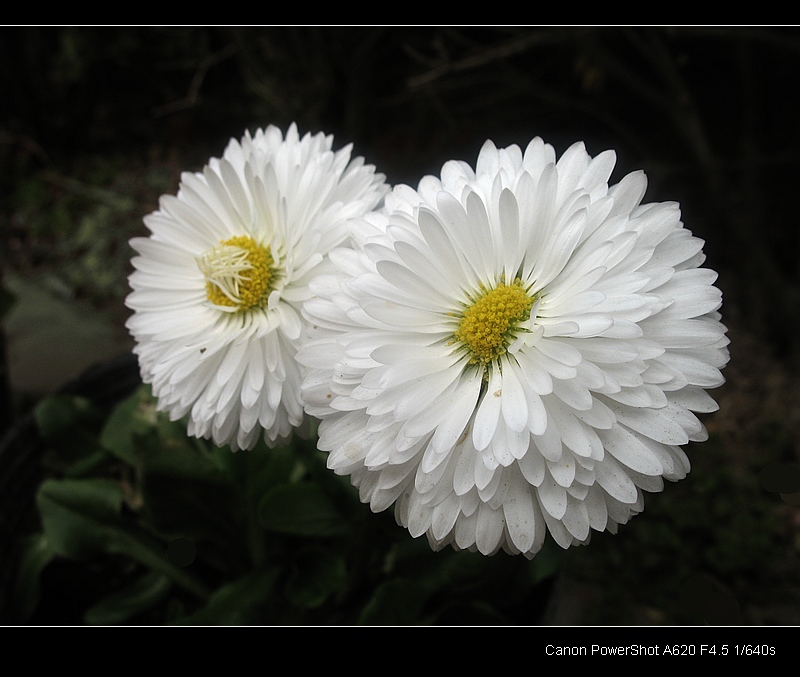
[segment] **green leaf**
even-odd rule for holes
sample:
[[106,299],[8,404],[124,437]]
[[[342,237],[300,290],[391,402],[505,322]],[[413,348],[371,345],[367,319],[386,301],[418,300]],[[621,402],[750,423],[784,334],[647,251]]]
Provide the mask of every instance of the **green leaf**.
[[413,625],[418,624],[422,621],[421,612],[430,594],[427,589],[412,581],[404,579],[394,579],[379,586],[371,599],[363,609],[359,619],[359,625]]
[[205,606],[199,611],[189,616],[180,619],[175,623],[183,625],[240,625],[278,623],[280,619],[274,593],[280,572],[276,568],[263,571],[254,571],[242,578],[220,587],[210,598]]
[[229,479],[224,462],[224,455],[231,451],[207,446],[204,441],[187,437],[185,423],[181,421],[172,421],[164,414],[156,410],[156,402],[147,387],[141,387],[116,407],[109,417],[100,436],[100,441],[104,448],[123,461],[144,473],[156,473],[226,483]]
[[259,513],[262,524],[267,530],[308,537],[328,537],[344,535],[348,532],[348,526],[327,496],[318,486],[311,484],[283,484],[274,488],[264,496],[259,506]]
[[206,446],[205,441],[187,437],[184,425],[176,422],[163,421],[157,426],[144,433],[136,433],[133,438],[133,448],[138,467],[144,474],[155,473],[192,480],[219,483],[230,483],[230,477],[221,461],[225,454],[231,454],[229,450]]
[[234,486],[202,480],[147,472],[142,480],[142,496],[144,500],[143,519],[148,527],[165,537],[176,538],[181,537],[186,538],[196,544],[207,544],[203,549],[204,558],[216,567],[226,569],[247,564],[247,554],[243,543],[245,518],[240,498]]
[[89,400],[78,396],[66,395],[53,395],[42,400],[36,407],[34,414],[40,434],[48,441],[57,441],[65,434],[81,428],[90,420],[99,420],[100,413]]
[[163,601],[172,589],[173,585],[169,578],[158,572],[149,572],[126,588],[109,595],[86,611],[84,615],[84,621],[90,625],[114,625],[123,623],[140,614],[148,611]]
[[100,479],[67,479],[45,481],[40,488],[37,499],[45,534],[55,552],[71,559],[87,560],[101,553],[125,555],[146,566],[165,574],[174,582],[202,598],[208,595],[208,590],[185,571],[173,565],[167,560],[164,547],[130,520],[124,520],[121,515],[123,496],[121,487],[112,481]]
[[133,432],[145,433],[153,424],[144,420],[139,414],[143,390],[139,390],[115,407],[108,419],[100,437],[101,444],[118,457],[132,465],[136,465],[136,459],[133,452]]
[[54,395],[41,401],[35,410],[34,415],[40,434],[57,451],[68,460],[74,460],[95,453],[99,448],[97,433],[103,415],[89,399],[68,395]]
[[291,483],[292,477],[297,474],[303,475],[304,469],[293,446],[269,448],[262,441],[253,450],[234,453],[227,449],[221,454],[221,461],[231,476],[238,490],[245,492],[249,501],[256,503],[271,489],[278,485]]
[[305,551],[299,554],[294,563],[293,571],[285,590],[288,599],[297,607],[311,609],[319,607],[332,595],[342,589],[346,582],[346,564],[344,558],[324,550],[314,549]]
[[86,559],[98,552],[108,551],[116,537],[115,528],[123,500],[121,487],[112,481],[96,479],[47,480],[43,483],[37,496],[37,502],[42,518],[44,530],[56,552],[69,558],[80,560]]
[[19,559],[17,577],[11,593],[10,605],[17,622],[23,622],[30,618],[37,608],[40,598],[40,585],[41,573],[55,557],[56,553],[45,535],[41,533],[26,537],[23,541]]
[[554,544],[548,540],[537,554],[528,564],[529,575],[533,584],[538,584],[548,579],[555,577],[559,572],[564,551],[560,548],[556,548]]
[[0,321],[2,321],[14,305],[16,301],[16,296],[0,284]]
[[65,476],[71,478],[94,477],[101,476],[107,469],[110,463],[114,460],[104,449],[98,448],[97,450],[81,458],[76,460],[67,468],[64,471]]
[[145,386],[136,390],[133,394],[116,406],[108,418],[100,437],[101,445],[121,459],[135,467],[140,463],[136,452],[135,436],[148,434],[157,426],[160,420],[160,416],[156,409],[155,401],[149,396],[149,391]]

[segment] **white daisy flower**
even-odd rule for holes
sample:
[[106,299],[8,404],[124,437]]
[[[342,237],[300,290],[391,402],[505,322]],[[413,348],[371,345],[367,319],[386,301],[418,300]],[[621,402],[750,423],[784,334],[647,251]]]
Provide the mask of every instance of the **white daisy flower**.
[[681,445],[708,437],[696,414],[718,408],[705,389],[722,385],[728,342],[717,311],[722,302],[713,271],[703,268],[702,242],[683,227],[677,203],[643,204],[646,176],[634,172],[612,187],[607,184],[616,160],[613,151],[591,158],[582,144],[573,145],[557,162],[554,149],[537,138],[523,152],[516,146],[498,150],[490,141],[482,147],[475,170],[463,162],[447,162],[439,178],[424,177],[417,190],[399,185],[387,196],[385,208],[358,221],[358,248],[330,254],[338,273],[318,278],[303,311],[318,329],[297,357],[308,369],[303,387],[309,414],[320,418],[320,448],[328,453],[328,467],[350,477],[375,512],[395,504],[396,519],[415,537],[425,534],[435,550],[447,545],[492,554],[500,549],[532,557],[542,546],[547,530],[561,547],[588,542],[591,529],[612,531],[644,508],[642,491],[661,491],[664,479],[681,480],[691,467]]
[[309,294],[308,281],[323,268],[329,251],[347,240],[346,220],[374,209],[386,193],[385,178],[357,157],[351,161],[351,145],[333,153],[331,136],[307,134],[301,139],[294,123],[285,134],[273,126],[230,142],[221,159],[213,158],[201,173],[183,173],[177,196],[162,196],[158,210],[143,219],[152,235],[131,240],[136,255],[127,304],[134,312],[126,324],[135,339],[143,381],[151,384],[160,409],[168,411],[174,420],[189,415],[188,433],[237,449],[252,449],[262,431],[269,446],[285,440],[304,420],[299,390],[301,375],[294,356],[306,330],[299,309]]

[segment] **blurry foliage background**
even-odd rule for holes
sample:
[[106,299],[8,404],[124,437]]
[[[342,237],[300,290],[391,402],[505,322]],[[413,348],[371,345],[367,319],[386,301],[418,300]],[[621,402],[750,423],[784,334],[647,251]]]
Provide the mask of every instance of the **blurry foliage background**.
[[[715,393],[722,410],[708,418],[711,441],[688,449],[695,468],[686,480],[646,499],[644,512],[615,536],[595,534],[591,546],[568,551],[552,623],[708,623],[696,590],[711,584],[730,620],[760,624],[800,623],[800,509],[794,490],[780,495],[763,481],[765,467],[798,463],[798,337],[800,330],[800,239],[795,201],[800,180],[800,33],[796,28],[679,27],[21,27],[0,29],[0,269],[11,292],[28,286],[75,309],[75,324],[99,317],[123,351],[130,236],[146,233],[141,217],[156,208],[159,195],[176,192],[181,171],[197,171],[244,130],[296,121],[301,131],[334,133],[336,147],[349,143],[393,183],[412,183],[454,157],[473,163],[484,140],[523,146],[537,134],[561,152],[580,139],[592,155],[612,147],[619,154],[613,181],[642,168],[651,182],[645,201],[680,200],[686,226],[705,241],[709,266],[719,271],[732,354],[726,385]],[[11,399],[2,403],[5,424],[18,420],[43,393],[29,391],[11,363]],[[8,313],[8,354],[21,355],[19,326],[11,323],[21,304],[18,297]],[[48,349],[37,345],[35,368],[45,371],[65,365],[48,365]],[[0,308],[12,302],[5,291]]]

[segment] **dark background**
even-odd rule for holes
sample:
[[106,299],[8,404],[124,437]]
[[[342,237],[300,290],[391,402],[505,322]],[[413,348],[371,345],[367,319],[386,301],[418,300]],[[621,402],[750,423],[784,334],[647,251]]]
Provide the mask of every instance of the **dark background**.
[[[695,468],[686,480],[646,499],[646,511],[615,535],[596,535],[591,546],[569,551],[561,607],[553,612],[554,622],[658,624],[713,622],[712,609],[727,609],[727,619],[745,624],[797,624],[800,620],[800,510],[794,489],[781,495],[764,479],[766,470],[798,463],[798,333],[800,329],[800,230],[797,219],[800,176],[800,31],[791,27],[670,27],[165,27],[24,27],[0,29],[0,238],[8,388],[1,403],[4,427],[16,421],[43,395],[96,360],[131,350],[124,328],[130,237],[146,233],[140,217],[156,208],[159,194],[176,192],[181,171],[198,171],[210,157],[221,155],[229,139],[270,124],[335,134],[335,148],[349,143],[393,183],[415,183],[450,158],[474,163],[483,141],[524,146],[537,135],[561,152],[582,139],[591,155],[613,147],[619,156],[613,183],[630,171],[644,169],[650,181],[646,201],[679,200],[687,227],[706,241],[707,265],[719,271],[732,355],[725,386],[715,393],[722,410],[706,419],[712,440],[688,449]],[[698,581],[713,591],[715,604],[697,606]]]

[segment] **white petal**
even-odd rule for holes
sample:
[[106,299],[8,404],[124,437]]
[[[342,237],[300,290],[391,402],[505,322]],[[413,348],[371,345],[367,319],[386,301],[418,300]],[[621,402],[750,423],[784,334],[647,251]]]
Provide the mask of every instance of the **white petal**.
[[520,432],[526,429],[528,421],[528,405],[524,391],[516,371],[515,364],[506,360],[503,364],[501,385],[502,393],[501,400],[503,419],[510,429],[516,432]]
[[487,387],[477,409],[473,429],[473,443],[478,451],[485,449],[491,441],[495,433],[501,412],[502,396],[502,376],[499,370],[492,369]]
[[[306,277],[330,252],[322,246],[343,238],[345,219],[370,212],[387,191],[383,177],[357,159],[350,163],[349,151],[338,154],[336,163],[329,163],[329,147],[320,135],[300,138],[290,130],[285,140],[279,130],[272,128],[230,143],[223,159],[212,158],[201,173],[183,173],[177,196],[162,196],[158,210],[143,219],[153,235],[130,242],[136,251],[128,305],[134,312],[127,325],[136,341],[143,380],[152,384],[159,408],[175,419],[189,414],[188,434],[210,437],[218,444],[229,444],[233,449],[253,447],[261,435],[271,447],[285,439],[302,420],[299,371],[294,365],[296,344],[306,324],[296,308],[280,301],[282,289],[293,303],[312,296]],[[278,273],[268,301],[267,312],[257,308],[227,312],[211,305],[197,258],[233,236],[245,236],[270,247]],[[286,223],[287,217],[300,214],[303,222]],[[351,199],[347,205],[341,201],[345,193]],[[314,220],[324,214],[322,224]]]
[[[729,356],[714,273],[703,268],[702,242],[684,228],[676,203],[641,205],[648,181],[639,171],[608,187],[615,160],[612,150],[591,159],[582,143],[573,145],[558,161],[553,147],[536,138],[524,149],[483,144],[475,169],[459,159],[445,163],[439,176],[425,176],[416,188],[397,186],[380,210],[350,221],[353,252],[335,251],[323,265],[325,276],[311,282],[302,312],[313,338],[297,354],[306,372],[303,389],[307,410],[322,417],[320,445],[336,472],[347,474],[374,511],[386,509],[394,500],[396,520],[437,549],[450,545],[490,555],[500,550],[531,557],[540,549],[547,530],[562,548],[589,541],[590,530],[615,530],[644,508],[644,495],[686,475],[690,462],[679,445],[706,438],[707,432],[694,412],[711,412],[716,406],[704,389],[719,385]],[[469,363],[468,353],[455,337],[460,315],[476,298],[514,276],[535,301],[529,317],[503,325],[505,312],[487,314],[486,330],[503,332],[499,356],[486,364]],[[246,215],[247,206],[235,187],[207,202],[199,198],[203,181],[195,181],[189,214],[201,212],[207,237],[220,210]],[[160,249],[155,260],[139,266],[147,290],[130,300],[138,308],[148,306],[161,288],[151,282],[170,266],[170,256]],[[307,191],[311,173],[291,174],[291,182],[265,170],[262,193],[269,198],[292,185]],[[191,307],[190,296],[204,290],[187,279],[170,288],[169,313]],[[180,372],[187,379],[212,379],[226,352],[215,343],[203,370]],[[154,333],[176,331],[160,317],[140,326]],[[241,374],[251,403],[259,369]],[[305,215],[279,202],[269,215]],[[170,236],[190,251],[185,234],[179,230]],[[141,359],[156,365],[156,355],[144,350]]]

